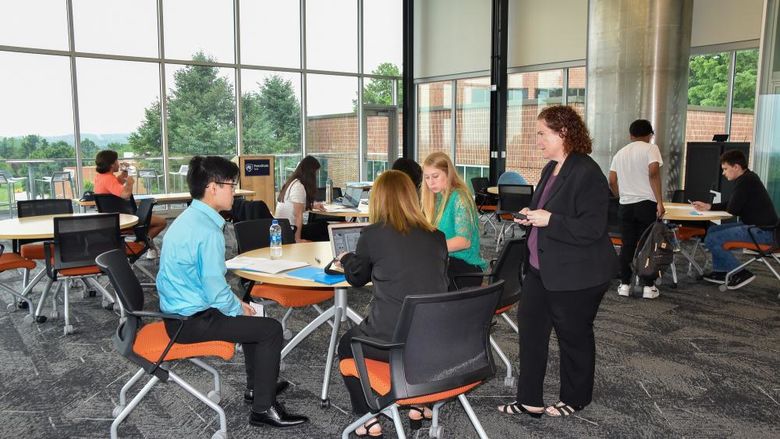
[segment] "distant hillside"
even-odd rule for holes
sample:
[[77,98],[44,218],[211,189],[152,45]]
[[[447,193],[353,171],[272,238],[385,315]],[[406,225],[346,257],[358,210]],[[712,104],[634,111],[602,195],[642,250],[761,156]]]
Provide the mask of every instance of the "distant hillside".
[[[102,134],[82,133],[82,138],[91,140],[99,147],[104,147],[111,143],[126,144],[130,133],[116,133]],[[50,143],[54,143],[59,141],[63,141],[73,146],[73,135],[62,135],[60,136],[43,136]]]

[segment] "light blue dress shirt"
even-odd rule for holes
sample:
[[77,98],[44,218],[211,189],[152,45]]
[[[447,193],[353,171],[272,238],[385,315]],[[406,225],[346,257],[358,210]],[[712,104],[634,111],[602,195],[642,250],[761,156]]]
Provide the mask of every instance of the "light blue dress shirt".
[[198,200],[193,200],[190,206],[170,226],[164,236],[160,260],[160,267],[156,280],[161,312],[189,316],[209,308],[216,308],[226,315],[235,316],[243,314],[241,303],[226,281],[225,246],[223,231],[225,220],[210,206]]

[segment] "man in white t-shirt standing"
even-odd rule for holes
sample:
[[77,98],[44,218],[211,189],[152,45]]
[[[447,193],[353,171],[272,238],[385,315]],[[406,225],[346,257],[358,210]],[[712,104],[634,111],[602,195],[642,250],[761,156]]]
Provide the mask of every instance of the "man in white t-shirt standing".
[[[631,142],[616,153],[610,166],[609,183],[612,193],[620,198],[620,210],[622,242],[620,257],[621,281],[618,291],[619,296],[630,296],[632,274],[631,263],[639,239],[644,230],[664,214],[660,168],[663,163],[659,149],[657,145],[649,143],[654,134],[651,123],[645,119],[634,120],[629,129]],[[655,278],[640,278],[643,288],[643,298],[654,299],[660,294],[654,284]]]

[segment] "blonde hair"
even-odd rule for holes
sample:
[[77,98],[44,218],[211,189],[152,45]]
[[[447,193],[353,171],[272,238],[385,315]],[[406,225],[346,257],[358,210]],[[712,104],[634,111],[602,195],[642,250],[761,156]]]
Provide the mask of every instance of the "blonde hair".
[[[468,197],[472,196],[470,189],[459,175],[452,161],[448,155],[442,152],[433,152],[427,156],[423,162],[423,168],[428,167],[433,167],[443,172],[447,175],[447,185],[442,192],[442,200],[439,210],[436,212],[435,195],[424,181],[421,190],[421,201],[423,213],[428,221],[435,225],[439,224],[446,204],[451,194],[455,192],[455,196]],[[471,199],[469,198],[461,201],[468,207],[471,214],[476,218],[476,207]]]
[[369,222],[374,223],[382,222],[403,234],[408,233],[411,229],[416,228],[431,232],[437,229],[421,213],[417,192],[412,181],[405,173],[395,170],[388,170],[381,173],[372,186],[369,203]]

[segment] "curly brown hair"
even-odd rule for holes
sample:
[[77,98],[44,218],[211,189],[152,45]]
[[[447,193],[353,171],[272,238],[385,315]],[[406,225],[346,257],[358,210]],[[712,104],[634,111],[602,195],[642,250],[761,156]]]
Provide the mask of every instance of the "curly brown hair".
[[562,137],[565,154],[569,154],[573,152],[588,154],[592,153],[592,139],[590,138],[589,131],[581,117],[572,107],[559,105],[548,107],[541,111],[536,119],[541,120],[551,129]]

